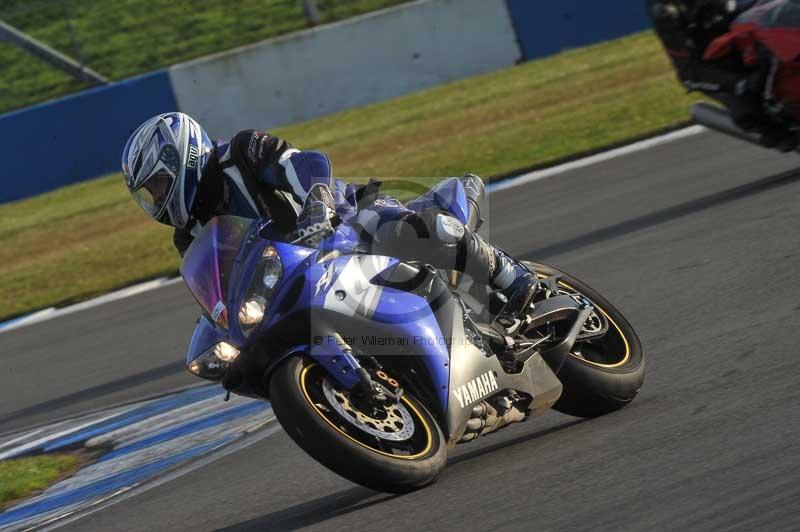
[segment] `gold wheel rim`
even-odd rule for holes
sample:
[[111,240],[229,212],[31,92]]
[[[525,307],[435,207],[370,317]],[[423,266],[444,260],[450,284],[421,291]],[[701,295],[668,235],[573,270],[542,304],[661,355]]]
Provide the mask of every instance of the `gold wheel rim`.
[[401,397],[401,401],[414,412],[418,421],[425,431],[426,437],[426,445],[424,449],[418,453],[413,455],[395,455],[373,448],[354,438],[331,422],[317,406],[311,398],[308,392],[306,384],[306,377],[309,371],[317,365],[315,362],[304,367],[301,373],[300,378],[301,389],[305,398],[308,403],[323,420],[332,428],[351,441],[362,447],[367,449],[372,452],[391,458],[405,460],[413,460],[428,453],[432,447],[433,442],[432,431],[427,420],[420,412],[414,404],[410,401],[405,396]]
[[[617,331],[623,342],[625,347],[625,353],[621,361],[611,364],[603,364],[584,359],[576,356],[571,351],[568,355],[587,364],[606,369],[612,369],[620,367],[626,364],[631,359],[631,352],[630,345],[626,336],[620,327],[608,313],[602,308],[595,303],[595,309],[599,310]],[[569,290],[580,294],[581,292],[563,281],[559,280],[558,284]],[[549,277],[546,275],[540,274],[536,274],[540,279]]]

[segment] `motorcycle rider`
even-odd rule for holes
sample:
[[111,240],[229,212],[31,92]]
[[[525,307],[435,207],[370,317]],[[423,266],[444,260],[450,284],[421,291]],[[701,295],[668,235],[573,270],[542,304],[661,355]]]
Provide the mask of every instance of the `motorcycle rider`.
[[655,30],[672,62],[683,85],[690,91],[700,91],[719,101],[728,108],[734,121],[742,130],[759,134],[763,146],[791,152],[797,145],[796,136],[767,113],[764,104],[765,91],[774,59],[769,51],[760,46],[756,68],[747,66],[737,54],[731,54],[724,58],[713,60],[703,58],[708,46],[717,38],[728,32],[731,22],[744,12],[757,6],[762,0],[647,0],[647,5]]
[[[185,113],[172,112],[153,117],[137,128],[126,143],[122,157],[122,169],[127,187],[140,207],[155,220],[175,228],[173,241],[182,257],[204,224],[215,216],[228,214],[256,219],[268,217],[287,235],[292,234],[306,245],[314,245],[332,233],[334,225],[343,219],[352,222],[379,253],[428,263],[440,268],[465,272],[477,282],[501,291],[510,301],[505,310],[509,314],[518,312],[528,304],[536,286],[535,279],[527,269],[484,240],[467,225],[436,208],[414,211],[405,207],[396,199],[379,194],[379,182],[358,186],[333,179],[328,156],[318,152],[298,150],[282,139],[257,130],[242,130],[230,140],[213,142],[199,124]],[[462,180],[476,208],[483,197],[483,183],[478,176],[467,175]]]

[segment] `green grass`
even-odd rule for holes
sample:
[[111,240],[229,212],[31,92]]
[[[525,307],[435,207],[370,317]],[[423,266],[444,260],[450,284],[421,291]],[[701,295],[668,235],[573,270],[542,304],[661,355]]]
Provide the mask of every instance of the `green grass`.
[[[691,97],[684,94],[654,36],[648,32],[624,39],[566,53],[370,106],[274,131],[300,147],[321,149],[331,156],[337,176],[375,176],[413,178],[423,183],[471,171],[490,177],[615,143],[687,120]],[[176,271],[179,262],[171,244],[170,230],[153,222],[137,208],[129,197],[120,176],[115,175],[64,188],[41,196],[0,206],[0,319],[42,307],[85,298],[138,281]]]
[[0,510],[10,502],[25,498],[44,489],[60,478],[76,469],[81,462],[80,458],[74,455],[64,454],[50,454],[39,456],[0,461]]
[[[64,8],[68,6],[73,28],[86,65],[110,79],[118,80],[212,53],[302,29],[307,26],[299,0],[236,0],[230,3],[211,0],[65,0],[3,0],[2,20],[64,53],[77,59]],[[80,90],[85,85],[8,44],[0,43],[0,63],[3,67],[3,75],[0,79],[0,113]],[[331,22],[403,2],[409,0],[350,0],[341,3],[332,0],[319,3],[324,22]]]

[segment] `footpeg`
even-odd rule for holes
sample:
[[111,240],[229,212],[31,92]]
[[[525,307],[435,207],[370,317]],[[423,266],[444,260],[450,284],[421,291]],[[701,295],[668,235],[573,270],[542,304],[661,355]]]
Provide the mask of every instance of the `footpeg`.
[[539,284],[532,274],[526,274],[518,279],[506,290],[513,289],[513,292],[508,299],[508,303],[502,313],[509,317],[517,317],[526,313],[532,302],[539,288]]
[[502,291],[498,290],[491,293],[489,296],[486,308],[492,319],[497,316],[503,313],[508,305],[509,301],[506,295]]

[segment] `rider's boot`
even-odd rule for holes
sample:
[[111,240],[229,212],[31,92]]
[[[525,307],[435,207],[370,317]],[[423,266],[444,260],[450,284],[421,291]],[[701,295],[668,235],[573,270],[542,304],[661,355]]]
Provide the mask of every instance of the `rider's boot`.
[[[494,288],[500,290],[503,296],[508,301],[501,313],[514,316],[524,310],[529,304],[536,290],[537,285],[534,278],[528,270],[495,247],[487,243],[475,233],[483,222],[481,210],[485,197],[485,186],[483,180],[475,174],[466,174],[460,179],[465,189],[469,206],[468,222],[466,228],[465,240],[471,241],[467,244],[468,262],[474,259],[490,272],[490,278],[485,282]],[[481,257],[489,258],[481,264]]]
[[530,270],[494,246],[483,240],[477,233],[466,227],[463,241],[464,272],[478,282],[483,283],[503,294],[508,302],[501,311],[502,315],[511,316],[516,316],[524,312],[530,304],[537,290],[538,282]]

